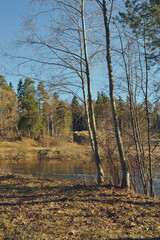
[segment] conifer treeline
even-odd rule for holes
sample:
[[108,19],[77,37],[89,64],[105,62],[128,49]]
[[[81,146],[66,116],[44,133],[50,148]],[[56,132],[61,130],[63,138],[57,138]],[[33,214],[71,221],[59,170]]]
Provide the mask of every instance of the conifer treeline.
[[[59,99],[59,95],[55,92],[49,95],[45,89],[45,86],[43,82],[39,82],[36,90],[35,86],[35,82],[28,78],[23,82],[21,79],[18,84],[17,93],[14,91],[11,83],[8,85],[4,77],[0,75],[0,137],[11,139],[19,136],[23,136],[38,139],[45,136],[61,136],[68,137],[72,132],[77,131],[87,130],[84,106],[80,104],[76,97],[74,96],[71,103]],[[112,122],[111,118],[110,99],[102,92],[98,92],[96,101],[94,103],[96,120],[98,129],[103,128],[108,121]],[[122,134],[123,134],[123,130],[130,129],[131,125],[128,99],[125,103],[120,96],[117,102],[117,110],[119,123]],[[152,123],[151,129],[156,132],[160,130],[160,121],[159,106],[157,105],[153,108],[150,104],[151,125]],[[140,125],[144,132],[146,127],[145,110],[143,104],[137,104],[137,110],[139,113]]]
[[0,113],[1,117],[0,124],[0,136],[3,137],[10,138],[18,136],[23,136],[37,139],[43,137],[47,135],[52,136],[68,136],[72,131],[86,130],[85,118],[84,109],[82,105],[80,105],[76,97],[73,97],[72,103],[70,104],[66,101],[60,100],[58,94],[55,92],[49,96],[49,95],[45,89],[45,86],[43,82],[39,83],[36,90],[34,81],[28,78],[23,82],[21,79],[18,84],[17,95],[13,89],[12,83],[8,85],[6,81],[3,76],[0,76]]

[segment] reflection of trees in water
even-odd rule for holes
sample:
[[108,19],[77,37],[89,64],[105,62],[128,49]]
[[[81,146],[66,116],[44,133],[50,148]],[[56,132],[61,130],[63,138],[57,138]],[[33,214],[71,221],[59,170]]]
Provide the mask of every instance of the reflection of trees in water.
[[[36,160],[32,161],[21,161],[23,162],[11,160],[7,161],[6,160],[4,161],[0,161],[0,169],[12,170],[14,171],[26,173],[30,173],[34,175],[43,175],[47,177],[55,177],[59,179],[63,179],[63,178],[78,182],[84,182],[95,183],[96,179],[95,174],[95,170],[93,164],[89,164],[83,165],[76,162],[67,163],[56,161],[57,160],[52,161],[48,161],[44,160],[40,161]],[[156,197],[160,197],[160,173],[159,169],[154,169],[153,173],[154,185]],[[141,192],[141,187],[139,184],[139,180],[138,171],[135,171],[134,175],[135,181],[137,184],[136,189],[137,187],[138,192]],[[108,181],[108,177],[106,175],[105,179],[106,183]]]

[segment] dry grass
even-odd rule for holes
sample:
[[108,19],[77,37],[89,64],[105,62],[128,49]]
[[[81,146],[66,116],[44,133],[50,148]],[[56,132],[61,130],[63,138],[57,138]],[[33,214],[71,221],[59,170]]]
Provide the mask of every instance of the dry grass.
[[17,140],[12,142],[6,141],[0,141],[0,148],[25,148],[36,147],[40,147],[41,145],[36,141],[32,139],[28,138],[22,138],[21,141]]
[[31,139],[24,138],[23,137],[21,141],[10,142],[4,141],[0,141],[0,160],[16,160],[20,161],[25,159],[26,160],[34,160],[39,158],[39,151],[48,151],[48,157],[50,153],[50,159],[58,159],[62,161],[71,161],[88,162],[93,161],[92,151],[91,150],[90,146],[86,145],[83,145],[83,146],[73,142],[68,142],[63,140],[59,141],[54,139],[50,140],[48,144],[49,146],[44,148],[43,144]]
[[34,240],[55,240],[70,239],[95,240],[99,239],[103,240],[112,239],[160,239],[160,201],[141,195],[135,193],[110,186],[102,186],[82,184],[77,184],[64,180],[59,181],[53,178],[34,177],[29,175],[6,173],[0,176],[0,240],[8,240],[25,240],[29,239]]

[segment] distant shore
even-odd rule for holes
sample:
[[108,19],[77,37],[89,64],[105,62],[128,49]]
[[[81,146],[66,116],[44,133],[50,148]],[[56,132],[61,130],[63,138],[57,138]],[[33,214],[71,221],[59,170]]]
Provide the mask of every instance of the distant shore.
[[91,149],[89,145],[83,145],[72,142],[67,142],[63,141],[57,144],[58,143],[53,143],[52,145],[48,146],[44,146],[36,141],[30,139],[24,138],[20,141],[11,142],[3,141],[0,144],[0,160],[13,160],[17,161],[30,160],[36,159],[37,160],[47,159],[45,160],[55,160],[53,159],[64,161],[80,161],[84,162],[86,161],[88,162],[93,161],[93,157]]

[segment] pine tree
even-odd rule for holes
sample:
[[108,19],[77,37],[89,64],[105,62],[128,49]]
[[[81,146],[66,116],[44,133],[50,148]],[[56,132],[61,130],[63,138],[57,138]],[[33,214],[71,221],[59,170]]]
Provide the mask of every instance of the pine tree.
[[43,111],[43,106],[44,102],[47,102],[49,98],[48,94],[45,90],[45,86],[43,82],[41,82],[38,84],[37,91],[38,103],[39,107],[39,111]]
[[46,133],[50,134],[49,133],[50,125],[51,125],[50,120],[50,109],[51,107],[48,101],[49,99],[48,93],[45,90],[45,86],[43,82],[41,82],[38,84],[37,91],[38,106],[40,114],[42,123],[44,128],[46,129]]
[[18,97],[18,110],[20,117],[21,120],[22,116],[22,111],[23,113],[22,109],[23,109],[22,105],[23,101],[21,100],[23,100],[24,92],[23,86],[24,87],[22,80],[20,78],[17,89]]
[[56,109],[56,125],[57,125],[59,130],[59,134],[61,134],[65,136],[66,136],[70,133],[71,129],[72,119],[71,113],[67,108],[67,106],[65,102],[63,101],[59,101],[58,105]]
[[145,1],[137,0],[126,0],[125,3],[126,9],[125,7],[125,12],[120,12],[121,22],[128,23],[133,31],[133,33],[137,35],[140,39],[141,36],[143,40],[144,36],[145,37],[148,54],[148,58],[155,61],[153,62],[159,63],[160,61],[160,53],[159,55],[160,47],[160,33],[159,35],[160,29],[160,2],[156,0],[143,0]]
[[74,96],[72,100],[71,106],[72,116],[72,125],[73,131],[81,131],[86,129],[85,121],[84,112],[83,108],[80,105],[76,96]]
[[10,90],[10,88],[7,83],[7,82],[4,77],[5,76],[0,75],[0,88],[3,89]]
[[9,84],[10,91],[11,90],[13,90],[13,85],[11,81]]
[[7,82],[3,76],[0,76],[0,136],[7,137],[11,138],[14,137],[14,134],[17,134],[17,124],[19,116],[17,110],[18,106],[16,93],[14,91],[11,87],[11,84],[10,87],[7,83]]
[[107,97],[103,91],[99,92],[97,92],[97,99],[95,105],[95,113],[96,119],[97,121],[104,118],[109,105],[110,105],[110,101],[108,97]]
[[21,106],[22,112],[19,124],[19,129],[22,130],[25,135],[27,135],[32,138],[36,136],[36,137],[40,135],[42,128],[42,123],[40,115],[40,113],[38,110],[38,104],[36,101],[36,91],[34,85],[34,81],[30,80],[32,79],[27,78],[24,83],[23,85],[21,81],[19,82],[18,91],[19,99],[21,102]]
[[58,130],[57,121],[57,115],[56,110],[59,103],[59,96],[55,91],[52,96],[50,98],[50,117],[49,115],[50,119],[50,134],[53,138],[53,136],[57,136],[58,134],[59,128]]

